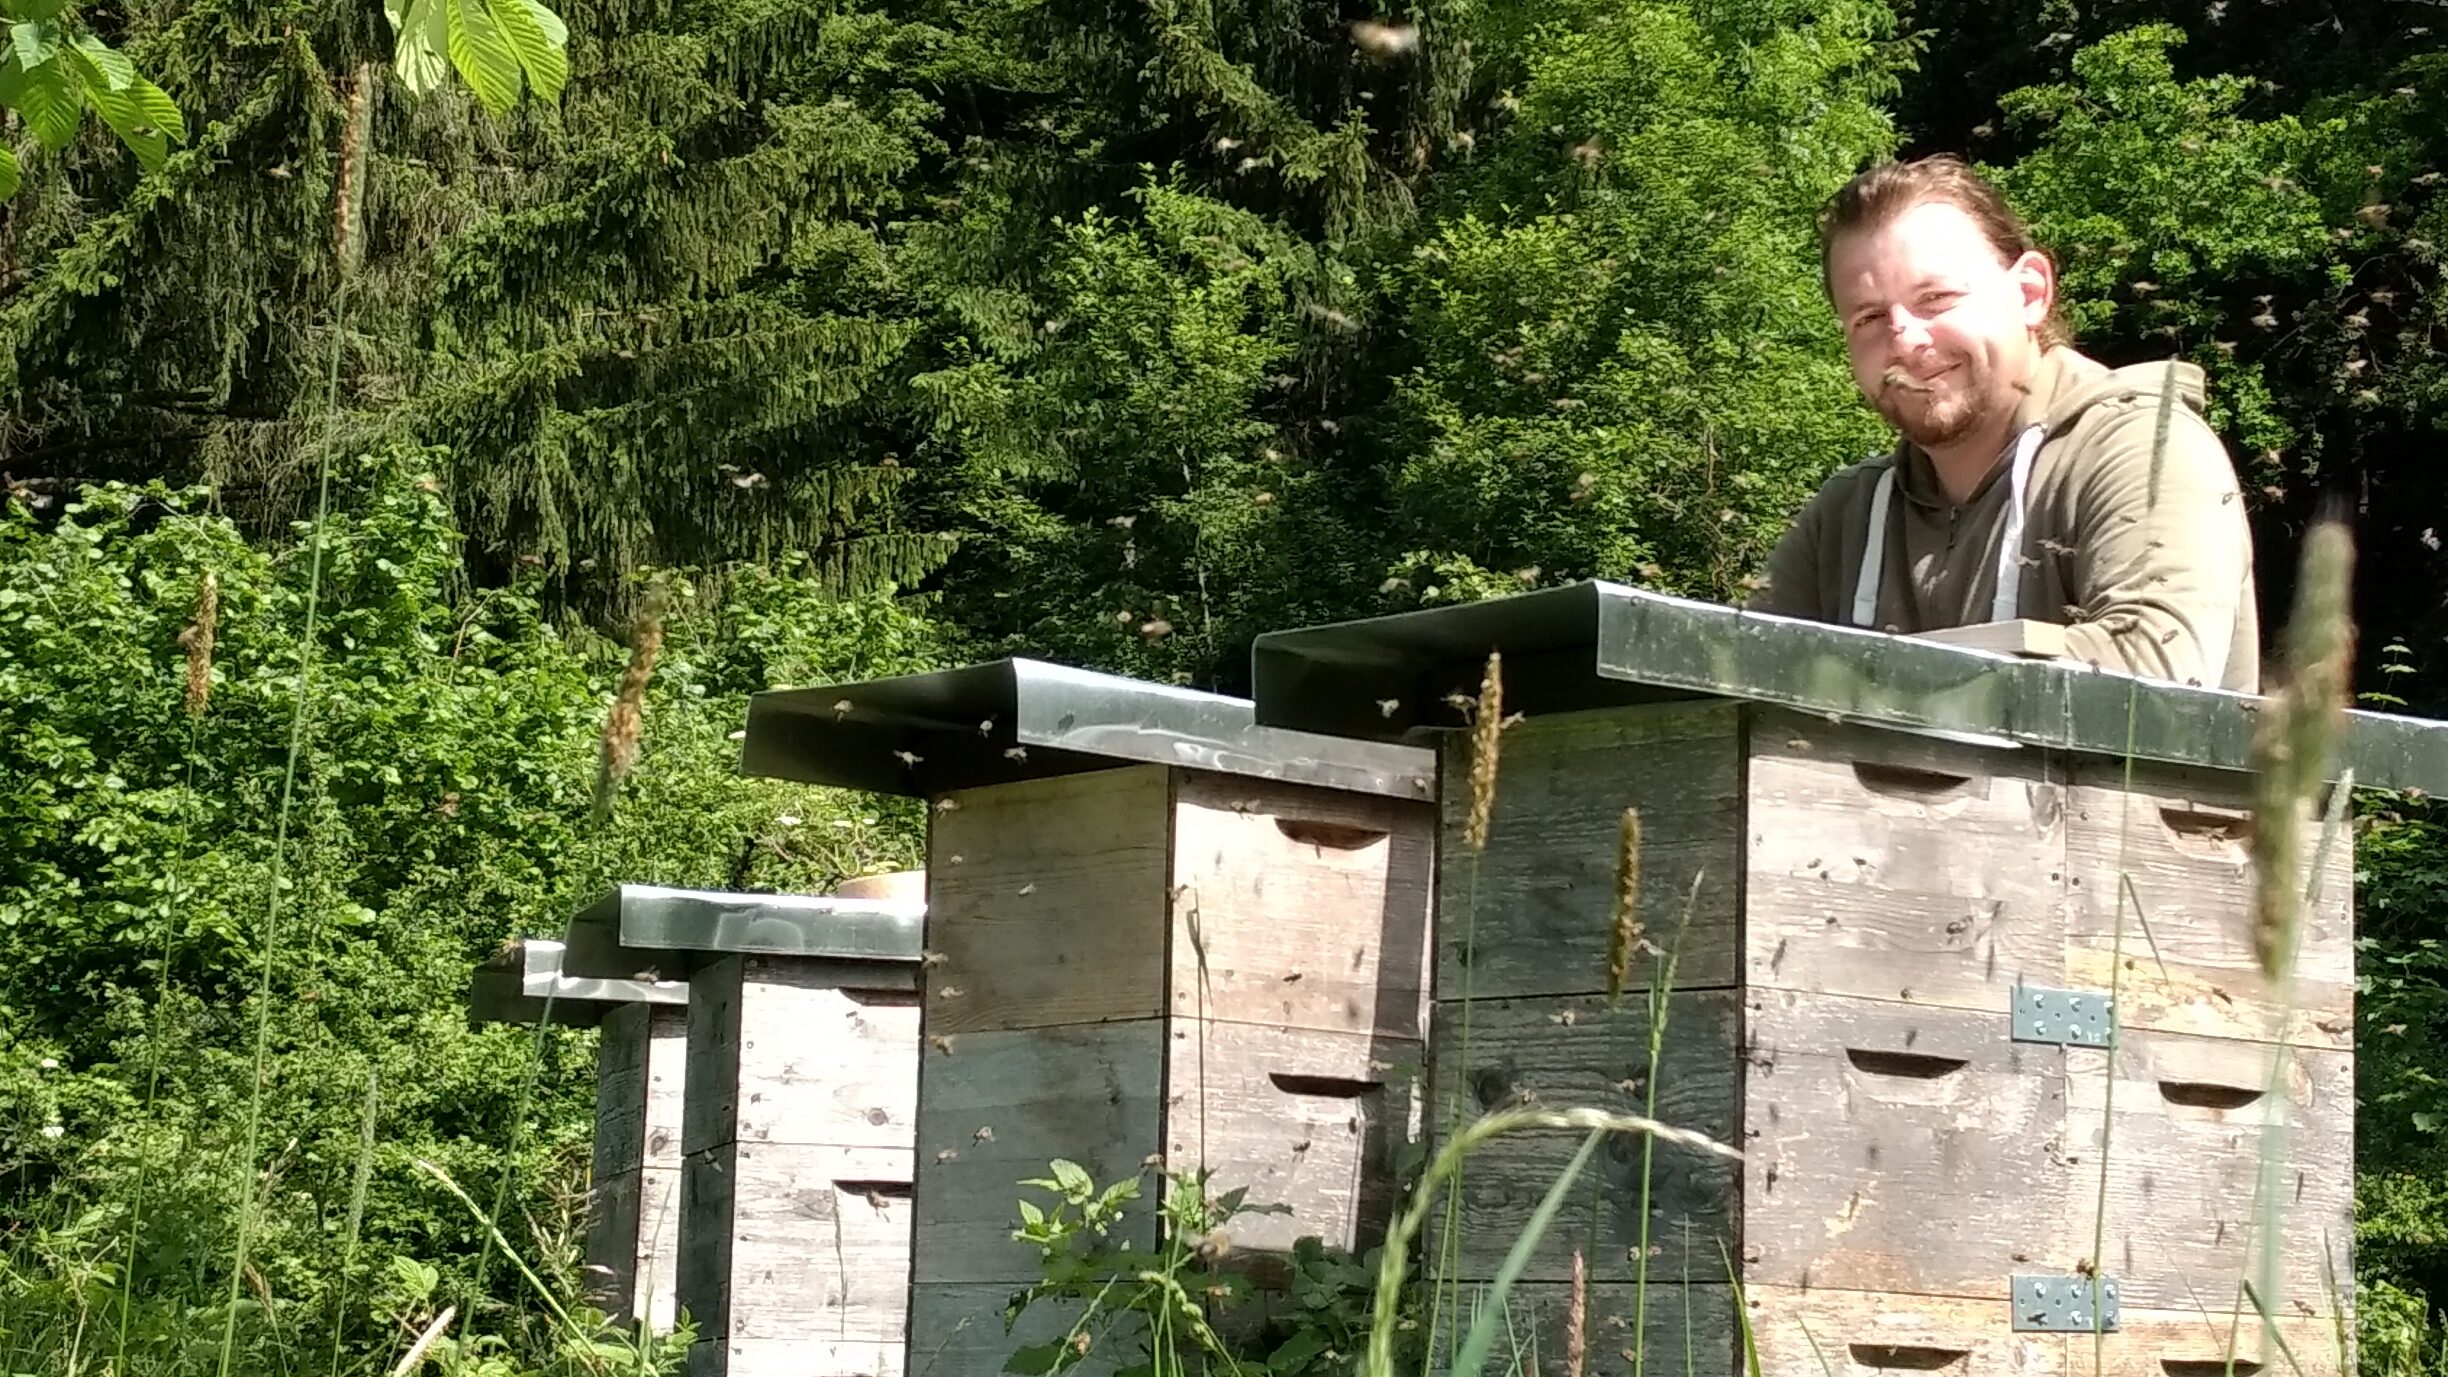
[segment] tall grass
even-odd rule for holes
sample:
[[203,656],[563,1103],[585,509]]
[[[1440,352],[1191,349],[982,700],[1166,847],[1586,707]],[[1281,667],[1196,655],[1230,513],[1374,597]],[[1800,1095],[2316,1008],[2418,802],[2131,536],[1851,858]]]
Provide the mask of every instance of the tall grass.
[[[1519,1108],[1495,1110],[1470,1122],[1443,1144],[1392,1225],[1381,1258],[1368,1355],[1363,1370],[1365,1377],[1395,1377],[1393,1345],[1401,1292],[1409,1275],[1409,1250],[1441,1196],[1441,1188],[1458,1174],[1470,1153],[1497,1137],[1522,1132],[1578,1131],[1593,1135],[1636,1134],[1725,1159],[1740,1161],[1740,1152],[1709,1137],[1641,1116],[1617,1114],[1595,1109]],[[1477,1324],[1495,1323],[1484,1314]],[[1566,1179],[1578,1174],[1577,1166]]]
[[[1492,650],[1485,662],[1479,696],[1467,703],[1471,733],[1468,804],[1463,841],[1468,857],[1461,966],[1460,1017],[1456,1052],[1457,1064],[1467,1066],[1470,1053],[1477,961],[1477,928],[1482,858],[1492,823],[1500,769],[1501,737],[1505,727],[1501,654]],[[1461,1289],[1457,1277],[1464,1187],[1458,1159],[1446,1193],[1444,1218],[1439,1233],[1440,1265],[1432,1275],[1426,1351],[1433,1360],[1439,1331],[1450,1308],[1458,1310]],[[1453,1110],[1440,1127],[1447,1135],[1460,1131],[1461,1092],[1457,1085]],[[1455,1329],[1447,1327],[1448,1365],[1453,1361]]]
[[[339,194],[335,209],[334,259],[340,268],[330,320],[322,436],[317,459],[317,492],[290,738],[285,759],[266,888],[266,912],[260,937],[261,951],[253,997],[257,1004],[252,1078],[242,1159],[247,1182],[253,1180],[259,1156],[272,1024],[274,975],[281,942],[281,906],[298,767],[307,750],[319,644],[317,635],[330,513],[331,470],[340,427],[339,382],[349,299],[358,260],[352,256],[350,232],[358,219],[352,201],[362,196],[365,162],[371,155],[370,87],[378,70],[369,63],[357,72],[339,155]],[[251,1190],[242,1192],[243,1206],[233,1256],[219,1362],[220,1377],[229,1377],[234,1356],[240,1287],[248,1269],[259,1214]]]

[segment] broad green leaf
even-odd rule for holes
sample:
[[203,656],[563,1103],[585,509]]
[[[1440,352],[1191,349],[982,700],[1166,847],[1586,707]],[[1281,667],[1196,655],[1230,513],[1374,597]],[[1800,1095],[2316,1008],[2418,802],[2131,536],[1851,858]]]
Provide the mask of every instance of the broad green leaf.
[[518,58],[507,37],[495,21],[485,0],[449,0],[448,49],[449,59],[486,109],[497,116],[508,114],[521,94],[523,78]]
[[139,80],[132,61],[93,35],[80,35],[73,41],[72,50],[84,62],[90,65],[103,76],[108,89],[116,91],[126,89]]
[[137,112],[148,128],[158,131],[174,142],[185,143],[186,135],[183,114],[176,103],[165,91],[142,76],[137,76],[125,93],[133,101]]
[[526,8],[531,11],[537,23],[555,46],[566,49],[568,38],[567,26],[557,13],[540,0],[524,0]]
[[557,100],[568,79],[565,26],[558,40],[538,16],[551,14],[533,0],[493,0],[492,11],[504,36],[511,45],[538,99],[548,103]]
[[445,83],[451,70],[447,53],[447,13],[451,0],[386,0],[385,9],[393,27],[395,42],[395,69],[407,90],[416,95],[428,94]]
[[48,20],[56,17],[65,6],[67,0],[8,0],[5,6],[6,12],[11,19],[30,21]]
[[12,198],[21,184],[20,166],[13,151],[4,145],[0,145],[0,202]]
[[84,103],[81,88],[64,63],[54,61],[26,69],[25,80],[15,104],[30,131],[45,148],[56,150],[66,147],[75,137]]
[[1062,1362],[1067,1347],[1062,1342],[1026,1346],[1018,1350],[1005,1362],[1003,1370],[1021,1377],[1040,1377],[1053,1372]]
[[1054,1159],[1049,1165],[1062,1191],[1069,1195],[1084,1199],[1093,1192],[1093,1182],[1088,1172],[1079,1165],[1066,1159]]
[[157,169],[167,157],[168,137],[146,121],[132,90],[113,90],[108,87],[106,78],[88,64],[78,61],[77,68],[85,84],[85,94],[104,121],[136,156],[146,171]]
[[1297,1331],[1267,1358],[1267,1367],[1274,1372],[1281,1373],[1295,1371],[1328,1348],[1327,1338],[1314,1328],[1304,1328]]
[[30,73],[48,62],[57,50],[59,33],[56,25],[47,21],[19,22],[11,27],[11,46],[21,65]]

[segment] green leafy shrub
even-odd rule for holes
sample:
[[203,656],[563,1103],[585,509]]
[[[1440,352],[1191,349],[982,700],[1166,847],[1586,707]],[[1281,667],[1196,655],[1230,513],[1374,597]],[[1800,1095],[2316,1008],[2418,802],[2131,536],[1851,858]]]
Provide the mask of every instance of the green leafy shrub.
[[[461,1308],[451,1352],[472,1371],[551,1371],[598,1342],[557,1321],[420,1160],[487,1200],[510,1181],[501,1231],[553,1293],[576,1294],[592,1120],[592,1033],[468,1026],[469,971],[513,934],[557,931],[579,902],[612,881],[807,889],[916,859],[916,809],[736,775],[745,694],[777,683],[925,668],[939,651],[921,616],[887,594],[838,600],[808,571],[736,571],[722,604],[675,612],[646,705],[643,749],[608,827],[589,824],[589,804],[620,648],[547,621],[531,584],[470,591],[444,505],[411,453],[363,463],[349,508],[321,531],[320,618],[312,646],[301,641],[316,533],[275,552],[250,546],[201,492],[95,487],[49,522],[12,507],[0,516],[0,1195],[11,1201],[0,1234],[0,1372],[187,1372],[215,1366],[225,1326],[247,1371],[384,1366],[443,1303]],[[434,1307],[409,1313],[382,1296],[404,1261],[435,1269]],[[208,570],[219,592],[208,665],[182,648]],[[301,674],[310,686],[293,778],[288,754]],[[252,1211],[250,1264],[232,1287],[237,1228]],[[245,1128],[259,1114],[261,1151],[250,1159]]]

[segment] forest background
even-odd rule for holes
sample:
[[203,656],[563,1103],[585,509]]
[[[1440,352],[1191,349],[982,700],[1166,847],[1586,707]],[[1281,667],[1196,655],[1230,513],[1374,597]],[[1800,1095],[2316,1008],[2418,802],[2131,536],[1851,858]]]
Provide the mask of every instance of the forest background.
[[[1997,175],[2058,257],[2073,324],[2098,357],[2198,361],[2254,514],[2267,626],[2283,620],[2298,533],[2324,495],[2354,512],[2366,701],[2448,713],[2447,519],[2448,6],[2421,0],[1428,0],[1399,12],[1301,0],[568,0],[566,87],[514,103],[397,77],[391,23],[371,0],[94,0],[73,12],[177,102],[184,138],[150,147],[99,122],[58,140],[25,104],[26,21],[0,71],[21,178],[0,227],[0,1373],[381,1370],[454,1303],[448,1363],[503,1374],[590,1365],[440,1177],[501,1209],[510,1250],[558,1280],[574,1275],[591,1101],[589,1035],[467,1027],[468,970],[515,933],[546,933],[611,880],[810,889],[916,859],[912,811],[734,774],[747,694],[1015,653],[1235,691],[1258,631],[1597,577],[1733,601],[1816,480],[1882,443],[1852,388],[1818,282],[1812,213],[1859,166],[1896,153],[1963,150]],[[2448,1371],[2448,853],[2429,799],[2372,793],[2359,801],[2361,1322],[2373,1371]],[[638,754],[607,817],[596,809],[606,709],[638,640],[657,650]]]

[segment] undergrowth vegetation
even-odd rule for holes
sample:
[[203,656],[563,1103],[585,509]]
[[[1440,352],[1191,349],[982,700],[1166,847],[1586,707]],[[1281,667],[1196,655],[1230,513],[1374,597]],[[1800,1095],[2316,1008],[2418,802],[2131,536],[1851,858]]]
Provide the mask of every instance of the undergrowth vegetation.
[[[554,626],[527,586],[467,588],[458,540],[417,452],[363,461],[324,537],[321,611],[271,949],[274,844],[299,674],[311,541],[270,552],[248,544],[199,491],[95,488],[55,522],[0,516],[0,1373],[225,1372],[220,1336],[234,1325],[234,1371],[385,1371],[449,1305],[459,1314],[431,1359],[487,1373],[602,1370],[604,1336],[564,1323],[442,1181],[489,1205],[508,1178],[503,1236],[559,1300],[576,1297],[593,1105],[592,1033],[469,1026],[469,971],[513,934],[553,934],[581,901],[612,881],[806,890],[914,860],[916,814],[872,800],[737,776],[735,734],[752,690],[930,666],[939,648],[919,613],[885,593],[844,601],[802,573],[736,571],[718,608],[678,600],[646,703],[642,752],[605,827],[589,820],[602,734],[623,648]],[[254,1236],[236,1297],[229,1295],[237,1229],[252,1213]],[[249,1163],[244,1129],[260,1097],[261,1158]],[[209,575],[218,598],[201,636],[198,597]],[[268,1017],[267,1059],[253,1057],[257,1016]]]

